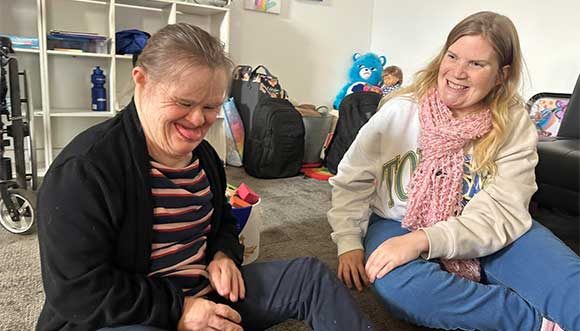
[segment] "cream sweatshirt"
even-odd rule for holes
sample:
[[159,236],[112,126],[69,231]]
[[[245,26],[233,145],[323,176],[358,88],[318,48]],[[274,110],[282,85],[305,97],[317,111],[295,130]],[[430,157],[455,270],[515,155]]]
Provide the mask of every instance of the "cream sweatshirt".
[[[418,141],[420,131],[418,103],[405,96],[390,100],[377,112],[361,130],[339,165],[337,175],[328,180],[332,187],[332,207],[327,214],[329,223],[333,229],[332,238],[337,245],[339,255],[355,249],[363,249],[362,241],[366,233],[370,214],[375,213],[384,218],[401,221],[405,214],[407,202],[407,186],[419,160]],[[534,169],[538,161],[536,130],[523,106],[510,109],[511,127],[507,128],[507,136],[496,158],[497,175],[484,179],[471,169],[471,155],[466,155],[465,171],[463,184],[464,208],[461,214],[424,229],[429,241],[429,251],[424,258],[473,258],[485,256],[498,251],[518,238],[531,227],[531,217],[528,211],[529,200],[537,188]]]

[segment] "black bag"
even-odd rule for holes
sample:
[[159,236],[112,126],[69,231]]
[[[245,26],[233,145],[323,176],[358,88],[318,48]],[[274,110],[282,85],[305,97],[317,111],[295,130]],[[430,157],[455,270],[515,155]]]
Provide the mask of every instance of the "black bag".
[[356,137],[361,127],[375,114],[378,105],[382,96],[374,92],[356,92],[346,96],[342,101],[339,107],[339,116],[333,136],[329,145],[325,152],[325,165],[331,173],[336,174],[338,166],[344,155]]
[[[252,70],[252,67],[247,65],[239,65],[234,69],[233,78],[230,95],[234,98],[235,104],[244,125],[245,133],[245,137],[249,136],[252,129],[252,116],[260,97],[285,98],[285,92],[282,88],[277,78],[271,74],[265,66],[261,65]],[[259,73],[258,69],[263,69],[264,73]]]
[[303,122],[300,114],[287,99],[262,97],[256,106],[253,118],[253,128],[248,138],[247,135],[243,157],[243,161],[246,172],[250,175],[259,178],[280,178],[298,175],[301,167],[304,154],[304,137],[305,131]]

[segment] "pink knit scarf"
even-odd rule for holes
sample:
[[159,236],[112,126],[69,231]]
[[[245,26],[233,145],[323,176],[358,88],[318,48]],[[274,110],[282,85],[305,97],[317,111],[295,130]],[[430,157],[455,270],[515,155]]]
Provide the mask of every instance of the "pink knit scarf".
[[[454,118],[451,111],[440,99],[437,90],[433,89],[422,98],[419,113],[421,129],[419,140],[419,145],[421,152],[421,159],[412,176],[409,187],[409,199],[407,212],[402,223],[404,227],[413,230],[429,227],[438,222],[447,220],[448,216],[458,216],[462,210],[462,187],[464,159],[464,147],[472,141],[486,134],[491,128],[491,113],[489,109],[468,115],[460,119]],[[477,258],[467,260],[440,260],[446,270],[462,277],[476,281],[480,281],[480,266]]]

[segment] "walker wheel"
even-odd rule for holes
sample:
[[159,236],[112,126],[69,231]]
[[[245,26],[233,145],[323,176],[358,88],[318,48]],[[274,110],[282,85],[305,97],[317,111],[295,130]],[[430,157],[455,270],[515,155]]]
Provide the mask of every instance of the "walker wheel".
[[25,234],[31,229],[35,221],[36,214],[35,210],[36,206],[36,196],[34,192],[22,189],[10,189],[8,193],[13,203],[17,207],[18,219],[16,222],[11,218],[7,207],[3,200],[0,201],[0,224],[8,231],[15,234]]

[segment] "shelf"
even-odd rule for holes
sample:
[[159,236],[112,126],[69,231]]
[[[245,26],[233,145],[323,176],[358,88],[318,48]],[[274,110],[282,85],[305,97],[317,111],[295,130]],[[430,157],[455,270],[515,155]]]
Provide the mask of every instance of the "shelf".
[[41,50],[37,49],[19,48],[14,48],[15,53],[30,53],[39,54]]
[[[30,83],[35,107],[31,113],[38,136],[38,164],[40,177],[44,173],[43,169],[48,168],[56,155],[80,132],[91,126],[109,119],[120,113],[115,107],[129,102],[131,97],[129,87],[131,82],[132,54],[120,55],[114,54],[115,31],[134,28],[150,32],[157,31],[169,23],[185,22],[199,26],[227,44],[230,36],[230,6],[220,7],[199,4],[184,0],[8,0],[9,15],[7,24],[0,24],[1,33],[13,32],[12,25],[21,26],[11,34],[39,37],[39,49],[26,48],[24,44],[13,45],[17,57],[22,60],[23,68],[31,69]],[[51,29],[70,31],[81,31],[106,36],[109,52],[104,53],[83,52],[61,48],[49,50],[46,38]],[[103,112],[90,111],[89,73],[97,65],[104,69],[107,79],[107,103],[109,111]],[[217,150],[221,157],[225,158],[225,148],[224,115],[220,113],[216,122],[206,137]],[[107,50],[104,48],[90,48],[94,50]],[[11,31],[2,31],[10,26]],[[16,4],[15,11],[10,9]]]
[[154,10],[159,11],[168,9],[175,3],[177,7],[177,13],[180,14],[207,15],[214,15],[223,13],[229,10],[227,7],[218,7],[178,1],[162,0],[117,0],[115,4],[116,6],[133,8],[147,10]]
[[46,175],[47,169],[43,167],[39,167],[38,169],[37,167],[37,177],[44,177]]
[[180,2],[176,2],[177,8],[177,14],[210,15],[222,14],[229,11],[228,7],[219,7],[189,3]]
[[[113,113],[109,111],[82,111],[60,110],[54,111],[49,115],[52,117],[62,117],[85,118],[97,118],[104,117],[106,118],[115,116],[117,112]],[[40,117],[44,116],[44,111],[34,111],[34,117]]]
[[60,51],[52,50],[48,50],[47,53],[49,55],[65,56],[78,57],[82,57],[103,58],[111,58],[112,56],[111,54],[105,53],[98,53],[78,52]]
[[50,113],[51,118],[52,117],[64,117],[79,118],[104,117],[106,118],[113,117],[117,114],[109,111],[63,111],[54,111]]
[[115,5],[121,7],[125,7],[146,10],[150,10],[161,11],[165,9],[169,9],[172,5],[173,2],[168,0],[116,0]]
[[134,55],[127,54],[129,55],[115,55],[116,60],[117,59],[124,60],[132,60],[133,56]]
[[72,0],[70,1],[85,3],[101,5],[106,5],[109,4],[105,1],[91,0]]

